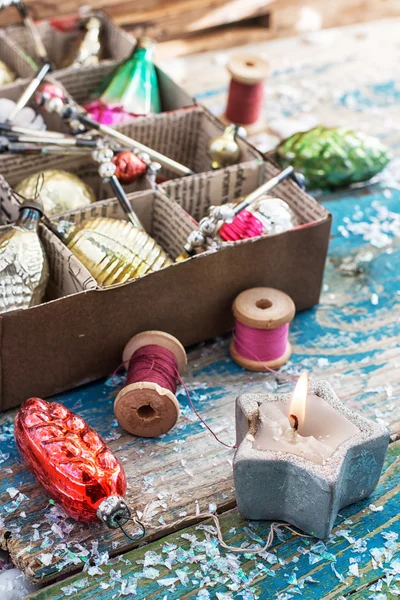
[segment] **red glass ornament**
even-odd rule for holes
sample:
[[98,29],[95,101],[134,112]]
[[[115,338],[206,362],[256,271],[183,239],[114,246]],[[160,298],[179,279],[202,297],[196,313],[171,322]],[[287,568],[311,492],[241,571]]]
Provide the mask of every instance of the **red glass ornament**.
[[116,172],[115,174],[121,183],[128,184],[133,182],[145,173],[147,169],[146,163],[135,155],[132,151],[123,151],[113,157],[112,161],[116,167]]
[[110,527],[115,528],[127,521],[130,515],[129,510],[123,499],[126,489],[126,476],[122,465],[95,431],[85,423],[83,419],[59,403],[45,401],[39,398],[30,398],[23,403],[15,419],[15,440],[19,451],[25,463],[45,489],[49,496],[58,502],[69,515],[80,521],[95,521],[99,519]]
[[259,236],[263,234],[264,230],[263,224],[261,222],[256,216],[247,210],[245,208],[233,218],[232,222],[223,224],[218,233],[221,238],[226,241],[237,241],[242,239],[246,239]]
[[47,99],[52,98],[59,98],[64,100],[65,95],[63,89],[59,86],[55,84],[47,82],[43,82],[45,83],[41,84],[35,94],[35,99],[38,104],[40,104],[43,97]]

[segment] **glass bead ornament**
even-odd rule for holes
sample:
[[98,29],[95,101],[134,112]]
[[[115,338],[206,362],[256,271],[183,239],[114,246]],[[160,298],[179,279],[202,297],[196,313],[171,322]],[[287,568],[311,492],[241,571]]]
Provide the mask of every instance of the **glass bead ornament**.
[[161,104],[157,74],[153,60],[155,42],[149,38],[142,38],[138,42],[131,56],[126,60],[110,75],[105,78],[93,97],[84,107],[91,118],[104,125],[116,125],[130,121],[132,118],[161,112]]
[[296,133],[280,143],[275,151],[275,156],[282,168],[290,164],[299,172],[303,174],[308,185],[315,188],[330,189],[366,181],[378,174],[388,163],[390,159],[388,150],[377,138],[343,128],[327,128],[320,126],[305,132]]
[[17,185],[15,189],[17,193],[25,197],[32,197],[37,186],[39,176],[42,180],[39,196],[43,206],[44,213],[49,217],[65,212],[79,209],[87,207],[96,200],[95,193],[91,187],[74,174],[64,170],[54,169],[47,169],[40,173],[28,176]]
[[236,138],[242,128],[236,125],[229,125],[222,134],[211,139],[208,146],[208,153],[210,157],[212,169],[214,170],[232,165],[238,163],[240,160],[241,153],[239,145]]
[[113,157],[112,161],[116,168],[115,174],[121,183],[125,184],[129,184],[145,174],[147,169],[147,164],[134,153],[131,151],[122,151]]
[[15,310],[24,309],[40,304],[43,299],[49,277],[48,263],[44,249],[38,233],[39,222],[43,212],[40,201],[26,200],[21,206],[19,219],[13,224],[0,228],[0,314]]
[[128,221],[104,217],[93,217],[76,224],[61,221],[58,227],[59,233],[69,249],[84,265],[98,283],[105,287],[118,283],[122,283],[161,269],[172,264],[172,260],[158,243],[144,230],[133,225]]
[[61,68],[71,67],[74,68],[97,65],[100,61],[102,50],[101,38],[102,22],[98,17],[92,16],[82,23],[80,32],[78,36],[73,42],[66,56],[61,65]]
[[109,527],[114,529],[125,523],[130,517],[130,511],[124,499],[127,485],[125,472],[121,464],[97,433],[80,417],[59,403],[45,401],[39,398],[30,398],[23,403],[16,416],[14,429],[15,441],[22,459],[49,496],[62,506],[66,513],[78,521],[89,522],[100,520]]
[[249,207],[235,216],[231,222],[225,222],[219,230],[219,236],[225,241],[236,241],[240,239],[247,239],[258,236],[275,234],[290,230],[295,226],[295,216],[289,205],[286,202],[279,198],[267,196],[263,196]]

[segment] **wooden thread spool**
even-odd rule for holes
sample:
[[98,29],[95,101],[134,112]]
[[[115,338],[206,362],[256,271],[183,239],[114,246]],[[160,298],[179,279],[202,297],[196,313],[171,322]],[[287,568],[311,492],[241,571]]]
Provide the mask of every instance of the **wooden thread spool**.
[[[179,404],[174,393],[151,381],[140,381],[126,386],[118,393],[114,405],[114,413],[120,425],[131,434],[141,437],[157,437],[169,431],[177,422],[180,412]],[[146,331],[131,338],[125,347],[123,353],[123,361],[126,366],[136,351],[145,346],[155,345],[168,350],[175,356],[179,374],[186,370],[187,358],[185,350],[181,343],[173,336],[167,333],[159,331]]]
[[[238,295],[233,304],[233,314],[237,322],[236,331],[234,338],[230,346],[230,352],[234,361],[244,368],[254,371],[263,371],[267,369],[275,369],[280,367],[288,361],[292,351],[291,345],[288,339],[288,327],[295,314],[295,305],[291,298],[285,293],[275,289],[259,287],[247,290]],[[244,342],[239,337],[239,326],[250,335],[246,343],[254,336],[257,340],[257,344],[244,346]],[[276,357],[273,353],[278,350]]]
[[232,57],[228,64],[227,68],[232,77],[230,84],[229,90],[227,107],[225,115],[228,121],[239,125],[251,125],[257,122],[261,115],[264,93],[264,82],[268,75],[269,71],[269,66],[267,62],[256,55],[248,54],[243,54]]

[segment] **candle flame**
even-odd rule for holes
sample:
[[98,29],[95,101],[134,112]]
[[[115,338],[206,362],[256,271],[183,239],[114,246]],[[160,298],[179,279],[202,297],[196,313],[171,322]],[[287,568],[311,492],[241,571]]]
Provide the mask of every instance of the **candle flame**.
[[293,415],[297,417],[298,427],[299,429],[303,426],[305,419],[306,406],[308,390],[308,375],[305,371],[299,378],[293,392],[291,404],[290,403],[289,415]]

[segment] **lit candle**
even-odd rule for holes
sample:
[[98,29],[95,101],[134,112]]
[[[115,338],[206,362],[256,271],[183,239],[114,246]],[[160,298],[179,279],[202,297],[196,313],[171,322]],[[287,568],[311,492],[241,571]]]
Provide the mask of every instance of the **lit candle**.
[[244,518],[254,520],[285,521],[316,537],[326,538],[331,531],[340,509],[371,494],[378,482],[389,440],[389,432],[383,427],[350,410],[341,402],[327,381],[313,381],[308,388],[306,377],[302,377],[293,395],[285,394],[242,394],[236,400],[236,440],[237,448],[233,463],[235,490],[238,510]]
[[298,380],[290,403],[283,401],[271,402],[262,404],[259,411],[259,424],[255,437],[253,447],[259,450],[270,450],[281,451],[300,456],[322,465],[344,441],[359,433],[359,429],[342,414],[336,411],[325,401],[320,397],[313,394],[308,396],[308,377],[305,372]]

